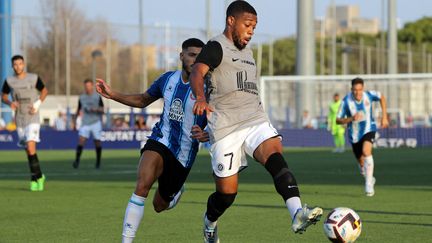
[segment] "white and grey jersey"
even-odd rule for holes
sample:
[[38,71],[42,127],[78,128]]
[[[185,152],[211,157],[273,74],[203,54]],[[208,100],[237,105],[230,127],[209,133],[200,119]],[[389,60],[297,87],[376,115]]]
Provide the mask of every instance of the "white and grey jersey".
[[39,92],[45,87],[41,79],[36,74],[30,73],[26,73],[25,77],[21,79],[15,76],[11,76],[7,78],[3,85],[2,89],[2,93],[8,94],[12,94],[12,99],[19,103],[15,116],[17,127],[25,127],[30,124],[40,124],[39,111],[35,114],[30,114],[30,110],[36,100],[39,99]]
[[208,127],[212,143],[219,140],[234,131],[242,127],[255,125],[269,120],[262,107],[257,84],[257,69],[253,54],[251,49],[247,48],[239,50],[231,40],[227,39],[225,35],[221,34],[209,41],[203,48],[201,52],[196,59],[196,63],[202,63],[209,66],[210,70],[206,77],[206,84],[209,103],[214,108],[214,112],[208,116]]
[[78,110],[83,110],[82,125],[90,125],[95,123],[101,120],[102,116],[101,112],[96,112],[93,110],[98,108],[103,107],[103,103],[101,97],[98,93],[94,92],[93,93],[89,95],[85,93],[80,95],[79,99]]

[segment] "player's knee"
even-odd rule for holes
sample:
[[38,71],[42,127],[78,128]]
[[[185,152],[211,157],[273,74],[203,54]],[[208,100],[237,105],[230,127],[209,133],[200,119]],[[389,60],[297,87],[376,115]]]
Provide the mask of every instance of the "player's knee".
[[154,199],[153,202],[153,207],[156,213],[159,213],[163,211],[167,208],[168,208],[169,204],[165,202],[160,200]]

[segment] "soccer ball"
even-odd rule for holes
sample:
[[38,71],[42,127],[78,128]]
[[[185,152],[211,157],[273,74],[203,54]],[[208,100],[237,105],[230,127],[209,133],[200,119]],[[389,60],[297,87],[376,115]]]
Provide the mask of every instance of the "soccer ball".
[[339,207],[334,209],[329,213],[324,222],[324,232],[330,241],[338,243],[347,243],[354,242],[359,236],[361,232],[362,225],[361,220],[358,214],[353,210],[349,208],[343,207]]

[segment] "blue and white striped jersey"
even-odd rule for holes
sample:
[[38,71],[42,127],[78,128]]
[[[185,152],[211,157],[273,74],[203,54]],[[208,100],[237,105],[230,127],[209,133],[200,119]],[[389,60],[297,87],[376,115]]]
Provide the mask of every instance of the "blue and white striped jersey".
[[207,123],[205,115],[199,116],[194,115],[192,111],[195,100],[189,82],[185,83],[182,81],[181,70],[165,73],[156,80],[146,92],[151,96],[164,99],[164,103],[163,112],[159,121],[155,126],[151,135],[149,138],[157,141],[165,145],[174,155],[181,164],[187,168],[191,167],[195,159],[198,149],[199,142],[197,140],[190,138],[192,125],[199,125],[203,130]]
[[369,132],[376,131],[377,129],[376,123],[373,117],[372,103],[381,100],[381,93],[377,91],[364,91],[362,100],[359,102],[355,100],[354,96],[350,93],[344,97],[341,103],[337,116],[337,118],[342,118],[351,117],[360,112],[362,118],[358,121],[354,121],[348,124],[348,131],[349,139],[351,143],[357,143],[365,134]]

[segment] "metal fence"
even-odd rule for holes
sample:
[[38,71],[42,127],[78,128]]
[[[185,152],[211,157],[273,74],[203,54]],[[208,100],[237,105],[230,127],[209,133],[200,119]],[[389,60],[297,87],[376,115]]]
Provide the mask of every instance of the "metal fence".
[[[261,77],[260,84],[261,96],[265,109],[273,123],[279,128],[299,127],[301,118],[300,114],[307,110],[316,122],[316,128],[326,128],[326,118],[330,104],[335,93],[339,93],[342,99],[350,90],[351,86],[351,80],[358,76],[352,75],[336,75],[334,76],[267,76]],[[394,75],[360,75],[365,81],[365,90],[378,90],[386,97],[388,105],[388,111],[392,120],[390,125],[403,127],[416,126],[431,126],[432,112],[432,74],[396,74]],[[379,116],[380,109],[378,104],[376,111],[376,116]]]

